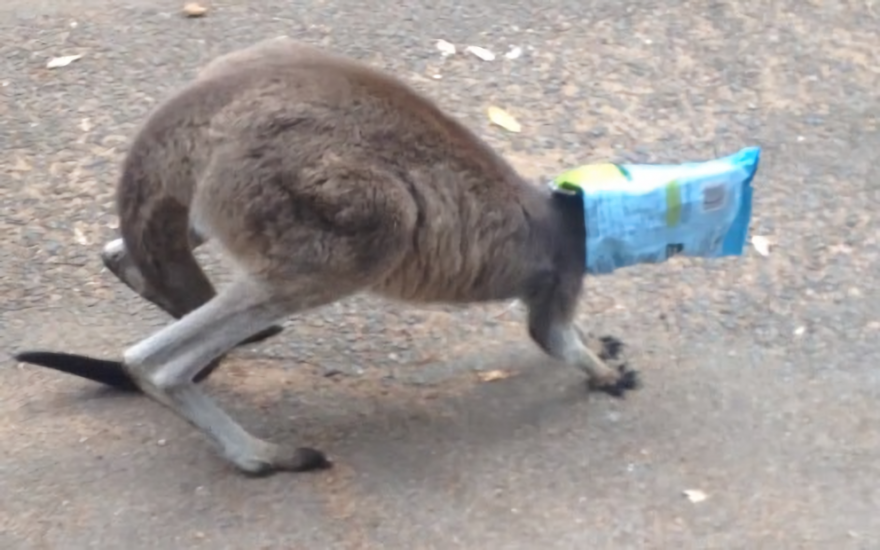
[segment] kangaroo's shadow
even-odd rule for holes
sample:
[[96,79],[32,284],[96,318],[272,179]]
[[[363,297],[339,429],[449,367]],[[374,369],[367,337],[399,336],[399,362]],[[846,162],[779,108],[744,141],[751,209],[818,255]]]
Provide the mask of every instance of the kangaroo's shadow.
[[[474,370],[463,367],[431,366],[447,372],[440,382],[426,385],[379,375],[340,379],[324,377],[315,369],[297,369],[277,361],[270,365],[249,364],[241,373],[219,371],[206,387],[230,414],[256,435],[275,441],[315,447],[327,452],[336,463],[353,463],[380,476],[405,469],[409,475],[430,479],[433,471],[450,463],[476,462],[528,441],[539,446],[560,431],[571,430],[573,426],[595,432],[590,438],[599,441],[614,427],[602,420],[616,400],[606,394],[589,392],[582,374],[521,345],[502,353],[480,353],[474,357],[482,373],[495,368],[511,375],[502,379],[484,383]],[[85,400],[94,414],[101,414],[108,408],[126,417],[151,404],[143,397],[91,386],[87,390],[54,400],[59,412]],[[188,435],[189,426],[182,422],[172,430]],[[200,445],[199,439],[193,436],[185,445]],[[413,366],[402,371],[425,368]]]
[[294,388],[282,399],[266,407],[255,407],[251,399],[228,395],[222,399],[248,427],[275,441],[295,441],[316,446],[329,453],[336,462],[356,464],[358,469],[391,476],[402,470],[411,476],[428,480],[439,467],[460,467],[511,451],[512,447],[523,445],[540,447],[557,434],[574,429],[591,431],[590,440],[600,441],[617,429],[606,421],[609,409],[620,408],[620,401],[601,393],[590,392],[581,373],[546,358],[538,352],[518,348],[514,353],[480,354],[481,369],[498,369],[512,374],[500,380],[484,382],[471,370],[457,369],[445,381],[430,387],[405,382],[381,380],[351,380],[343,386],[330,383],[320,390],[306,393]]

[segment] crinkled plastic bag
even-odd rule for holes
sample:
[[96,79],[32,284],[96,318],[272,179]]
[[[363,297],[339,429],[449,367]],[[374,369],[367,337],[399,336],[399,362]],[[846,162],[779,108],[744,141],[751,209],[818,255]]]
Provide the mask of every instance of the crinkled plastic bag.
[[586,272],[592,274],[606,274],[620,268],[642,263],[660,263],[675,255],[708,258],[742,255],[751,217],[752,203],[752,181],[759,165],[760,147],[747,147],[732,155],[708,161],[668,165],[636,164],[590,164],[568,171],[555,178],[551,184],[558,192],[578,193],[582,195],[586,228]]

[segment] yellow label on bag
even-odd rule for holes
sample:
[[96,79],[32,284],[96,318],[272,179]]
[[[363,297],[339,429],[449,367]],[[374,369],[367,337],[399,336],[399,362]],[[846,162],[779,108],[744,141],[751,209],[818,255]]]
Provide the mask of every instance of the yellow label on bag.
[[586,190],[593,188],[606,188],[629,181],[628,175],[620,166],[610,163],[584,165],[565,172],[556,177],[554,182],[560,189],[574,191],[581,189]]

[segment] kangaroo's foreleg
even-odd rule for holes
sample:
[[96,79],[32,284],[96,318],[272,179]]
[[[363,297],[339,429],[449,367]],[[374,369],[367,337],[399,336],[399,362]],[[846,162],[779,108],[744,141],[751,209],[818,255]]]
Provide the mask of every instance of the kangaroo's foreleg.
[[556,359],[578,368],[587,375],[589,387],[621,398],[627,390],[637,389],[639,383],[636,371],[628,369],[620,354],[622,343],[613,337],[592,338],[586,335],[576,324],[574,320],[581,281],[572,277],[569,282],[563,277],[557,280],[543,282],[534,294],[524,299],[528,309],[528,328],[531,337],[545,352]]

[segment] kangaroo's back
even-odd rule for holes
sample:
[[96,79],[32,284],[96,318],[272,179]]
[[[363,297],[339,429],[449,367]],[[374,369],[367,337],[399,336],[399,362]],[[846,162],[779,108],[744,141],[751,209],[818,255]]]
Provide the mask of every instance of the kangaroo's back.
[[[242,158],[241,166],[259,154],[263,161],[252,169],[252,178],[227,188],[210,178],[212,202],[226,195],[229,205],[213,210],[194,206],[189,220],[204,233],[227,233],[231,248],[261,250],[273,247],[269,241],[253,246],[262,230],[233,234],[225,229],[244,210],[256,211],[268,184],[255,181],[268,169],[284,175],[284,196],[300,206],[301,219],[289,219],[291,226],[307,222],[309,205],[338,203],[353,212],[361,205],[367,210],[376,197],[399,197],[397,208],[410,212],[414,220],[407,251],[398,265],[370,288],[377,292],[408,300],[467,301],[508,297],[517,292],[523,281],[514,271],[534,253],[535,228],[530,221],[549,217],[547,193],[526,183],[507,163],[469,129],[401,81],[362,64],[288,39],[274,39],[222,58],[206,67],[195,81],[157,110],[140,135],[154,167],[187,167],[163,178],[164,195],[187,207],[210,165],[220,158]],[[372,173],[370,186],[360,182],[334,189],[315,187],[331,171],[344,171]],[[132,208],[144,209],[143,188],[136,200],[128,202]]]
[[[294,253],[329,265],[347,255],[359,274],[371,273],[369,282],[353,276],[359,289],[410,301],[466,302],[505,299],[519,294],[537,269],[550,270],[559,259],[555,214],[548,190],[527,184],[510,165],[473,132],[400,80],[352,60],[281,37],[223,56],[208,64],[196,78],[155,109],[136,136],[125,162],[117,196],[122,240],[114,255],[105,253],[105,264],[134,290],[178,318],[214,296],[213,287],[194,259],[192,248],[214,237],[235,260],[267,272],[279,268]],[[394,261],[378,262],[377,253],[395,247],[401,250]],[[322,244],[333,231],[338,236],[336,249]]]

